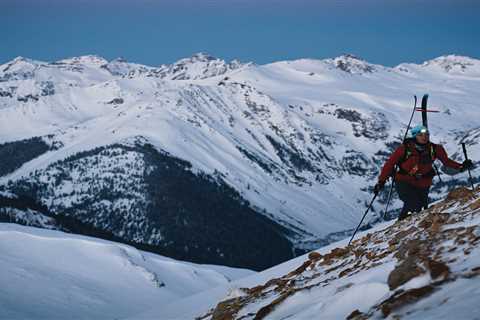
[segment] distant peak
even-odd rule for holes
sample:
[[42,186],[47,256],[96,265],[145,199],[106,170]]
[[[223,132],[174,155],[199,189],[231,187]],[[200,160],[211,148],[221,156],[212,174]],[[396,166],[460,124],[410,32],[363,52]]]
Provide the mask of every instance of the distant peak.
[[181,59],[176,62],[175,64],[195,63],[198,62],[204,62],[206,63],[214,61],[224,61],[220,59],[206,53],[199,52],[194,54],[190,57]]
[[20,56],[18,56],[11,61],[13,62],[15,62],[13,63],[18,62],[29,61],[30,59]]
[[352,54],[345,54],[332,59],[327,59],[326,61],[331,63],[337,68],[345,72],[353,74],[371,73],[376,71],[376,67],[372,64],[369,63],[365,60],[359,57]]
[[121,57],[117,57],[119,58],[114,59],[107,63],[100,66],[100,68],[104,69],[110,72],[113,76],[132,77],[143,76],[149,72],[149,70],[155,70],[155,68],[145,66],[140,64],[128,62],[125,58]]
[[7,63],[11,65],[15,64],[20,63],[37,64],[41,64],[43,62],[30,59],[22,56],[18,56],[11,61]]
[[465,72],[470,67],[480,64],[480,60],[465,56],[450,54],[452,55],[447,55],[441,56],[431,60],[426,61],[421,65],[424,67],[439,67],[447,72]]
[[81,56],[64,59],[57,62],[63,63],[74,64],[98,65],[102,65],[108,63],[108,61],[104,58],[100,56],[96,55],[85,55]]
[[355,60],[359,61],[366,62],[365,60],[360,57],[356,56],[357,55],[347,53],[339,56],[334,59],[339,60]]
[[128,61],[123,57],[118,57],[110,61],[110,63],[128,63]]
[[186,80],[203,79],[222,75],[230,71],[235,70],[245,65],[237,60],[234,60],[230,62],[226,62],[225,60],[209,55],[209,54],[200,52],[195,54],[190,57],[179,60],[171,65],[164,65],[160,67],[158,74],[160,77],[175,80]]
[[3,65],[1,65],[0,72],[7,73],[13,73],[17,74],[12,78],[20,79],[24,79],[31,78],[35,69],[44,64],[44,62],[34,60],[20,56],[19,56]]
[[195,54],[190,58],[193,60],[208,61],[217,60],[221,60],[207,53],[200,52]]
[[449,55],[444,55],[424,62],[424,64],[434,63],[453,62],[478,62],[479,60],[466,56],[451,54]]

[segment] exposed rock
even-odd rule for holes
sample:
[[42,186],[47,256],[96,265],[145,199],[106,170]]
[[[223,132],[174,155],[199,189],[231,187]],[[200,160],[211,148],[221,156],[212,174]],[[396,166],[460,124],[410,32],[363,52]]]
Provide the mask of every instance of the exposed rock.
[[380,307],[384,317],[390,316],[391,312],[407,304],[413,303],[419,299],[424,297],[430,294],[434,291],[434,286],[429,285],[419,288],[411,289],[404,292],[400,292],[400,293],[393,296],[381,304]]
[[440,277],[447,278],[450,273],[450,269],[446,264],[442,262],[429,259],[426,264],[428,269],[429,269],[432,279],[436,279]]
[[406,258],[404,257],[410,256],[425,255],[425,251],[427,246],[427,242],[425,240],[415,239],[411,239],[407,241],[406,241],[402,244],[399,247],[397,251],[394,256],[399,260],[402,260]]
[[124,103],[124,99],[122,98],[115,98],[106,103],[108,104],[112,104],[117,105],[122,104]]
[[35,102],[39,100],[39,96],[37,95],[28,94],[24,96],[17,96],[17,101],[23,102],[27,102],[31,100],[31,101],[35,101]]
[[429,213],[418,225],[418,226],[424,229],[429,229],[428,231],[431,233],[438,233],[440,230],[441,226],[447,222],[448,218],[448,216],[440,213]]
[[287,277],[289,277],[303,273],[307,268],[309,266],[313,263],[312,262],[311,260],[307,260],[299,267],[293,271],[288,274]]
[[354,55],[350,54],[346,54],[338,57],[333,60],[334,65],[339,69],[345,72],[352,74],[372,73],[376,71],[375,67],[364,60]]
[[286,299],[294,293],[295,293],[295,289],[290,289],[285,292],[276,299],[269,304],[261,308],[257,313],[254,318],[254,320],[259,320],[264,319],[267,315],[273,311],[275,307]]
[[465,187],[459,187],[449,192],[446,198],[447,201],[463,199],[466,200],[472,196],[473,196],[473,192],[469,189]]
[[388,279],[388,283],[390,290],[393,290],[404,284],[410,280],[426,272],[417,265],[417,259],[414,257],[408,257],[389,274]]
[[211,320],[232,320],[234,319],[234,315],[240,310],[243,305],[240,298],[232,298],[234,299],[227,300],[219,303],[214,310],[212,316]]
[[42,81],[40,84],[41,92],[41,96],[50,96],[55,94],[55,87],[53,82],[51,81]]
[[319,253],[314,251],[312,253],[311,251],[308,255],[309,260],[316,261],[320,260],[323,256]]
[[350,320],[363,320],[368,319],[368,317],[357,309],[356,309],[345,319]]

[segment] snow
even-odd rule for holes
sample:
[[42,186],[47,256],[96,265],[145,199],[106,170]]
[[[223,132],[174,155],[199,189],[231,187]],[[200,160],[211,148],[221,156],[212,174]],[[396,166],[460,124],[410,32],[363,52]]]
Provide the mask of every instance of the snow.
[[[182,319],[193,319],[204,314],[218,302],[225,299],[230,296],[240,296],[239,292],[239,288],[250,288],[264,283],[273,278],[280,277],[301,265],[307,259],[307,253],[291,260],[250,276],[243,277],[224,286],[219,286],[213,289],[178,300],[167,306],[160,308],[154,308],[139,314],[129,319],[147,320],[156,317],[163,319],[179,320]],[[377,272],[371,271],[371,272],[359,274],[358,278],[360,283],[366,283],[370,280],[374,282],[379,282],[379,278],[384,281],[384,272],[381,271]],[[348,242],[348,238],[321,248],[316,251],[322,254],[326,253],[337,247],[344,247]],[[384,229],[393,223],[390,222],[381,224],[370,230],[358,233],[357,238],[360,238],[369,233]],[[325,293],[321,293],[321,297],[331,299],[332,292],[336,292],[336,287]],[[391,271],[393,268],[393,263],[382,265],[380,270]],[[378,286],[373,286],[374,290],[377,293],[383,290]],[[315,296],[310,301],[311,305],[315,301],[322,301]],[[337,286],[340,287],[346,283],[343,282]],[[296,309],[294,304],[291,308]],[[356,306],[355,301],[352,306]],[[340,312],[346,312],[345,309]],[[288,306],[287,312],[290,310]],[[299,310],[304,310],[300,307]],[[350,312],[355,309],[351,309]]]
[[53,319],[64,318],[87,319],[115,319],[132,316],[152,307],[162,307],[177,299],[191,295],[253,273],[252,271],[232,268],[187,263],[140,251],[126,245],[77,235],[10,224],[0,223],[0,284],[0,319]]
[[36,211],[30,209],[22,210],[10,207],[2,206],[0,209],[0,214],[10,219],[9,222],[13,222],[22,224],[30,226],[39,227],[47,229],[58,229],[55,225],[55,220]]
[[[387,255],[377,263],[346,276],[338,276],[339,269],[329,273],[326,269],[335,269],[335,264],[325,267],[319,267],[311,272],[307,270],[297,277],[292,278],[295,282],[294,287],[300,287],[303,281],[307,281],[311,289],[297,291],[273,309],[264,319],[312,319],[320,317],[327,319],[344,319],[356,309],[366,314],[374,307],[394,294],[387,283],[388,274],[395,268],[396,262],[392,255]],[[391,318],[414,319],[473,319],[478,313],[479,309],[478,305],[480,276],[468,276],[468,271],[480,267],[480,252],[477,241],[472,241],[469,254],[463,254],[465,246],[451,242],[434,243],[439,248],[446,248],[444,256],[435,258],[446,262],[451,271],[449,278],[446,282],[432,279],[428,272],[416,277],[395,289],[396,293],[433,284],[435,288],[431,294],[396,309]],[[250,288],[263,285],[268,281],[286,275],[307,260],[307,254],[264,271],[205,292],[182,299],[165,308],[157,308],[147,311],[128,319],[149,319],[156,317],[167,319],[193,319],[204,315],[220,301],[237,297],[245,297],[245,290],[239,288]],[[367,231],[360,232],[355,239],[373,239],[370,243],[357,247],[368,250],[388,247],[387,243],[392,237],[391,228],[395,232],[408,230],[413,225],[419,231],[418,222],[426,217],[424,212],[402,224],[383,223]],[[469,226],[473,227],[478,235],[480,220],[478,208],[473,210],[464,206],[452,215],[459,221],[450,223],[439,231],[449,235],[454,228],[460,233]],[[252,319],[258,310],[278,297],[272,293],[276,290],[266,291],[265,295],[258,295],[257,299],[250,302],[235,315],[234,319]],[[345,248],[348,239],[345,239],[315,251],[323,255],[335,248]],[[316,275],[315,281],[308,282],[311,275]],[[379,314],[374,312],[372,318],[381,318]],[[470,205],[479,198],[464,203]],[[347,261],[339,260],[339,264]]]
[[[129,246],[108,241],[54,231],[0,223],[0,283],[0,317],[8,319],[71,317],[81,319],[194,319],[205,314],[218,303],[226,299],[247,296],[244,289],[262,285],[270,280],[284,276],[305,262],[308,255],[301,256],[259,273],[226,267],[186,263],[137,250]],[[469,276],[469,272],[480,266],[480,249],[475,239],[463,244],[457,240],[470,227],[474,236],[478,236],[480,223],[478,197],[468,195],[464,199],[439,202],[426,212],[420,213],[401,223],[387,222],[379,224],[369,230],[358,233],[353,244],[356,248],[378,253],[388,249],[395,234],[414,228],[417,237],[451,235],[447,240],[434,242],[437,248],[444,248],[442,256],[436,258],[448,263],[450,271],[449,281],[434,280],[428,273],[417,276],[395,289],[396,293],[437,283],[431,294],[395,310],[395,315],[405,319],[470,319],[479,312],[478,303],[480,279],[478,275]],[[393,296],[386,279],[398,263],[393,253],[382,256],[380,261],[348,256],[329,264],[306,270],[293,280],[299,288],[304,283],[311,287],[296,292],[277,306],[264,319],[312,319],[320,316],[327,319],[344,319],[355,310],[365,313],[371,312],[373,307]],[[271,289],[264,298],[255,300],[240,310],[236,318],[244,316],[248,319],[260,309],[278,298]],[[445,215],[448,221],[435,233],[422,229],[418,223],[429,215]],[[336,248],[345,248],[349,239],[344,239],[315,251],[325,256]],[[341,277],[342,268],[348,268],[355,262],[362,263],[361,269]],[[401,240],[409,241],[411,233]],[[380,317],[376,312],[372,317]]]
[[[392,68],[375,65],[351,56],[322,60],[305,59],[278,62],[266,65],[234,64],[230,70],[225,62],[202,53],[168,66],[159,67],[164,76],[145,76],[154,68],[130,63],[118,59],[109,62],[99,56],[82,56],[59,61],[55,64],[18,59],[2,66],[1,71],[11,64],[9,70],[34,74],[28,79],[0,83],[0,89],[14,84],[18,96],[40,93],[40,81],[54,81],[55,95],[40,97],[39,101],[19,102],[10,98],[0,98],[0,143],[40,135],[52,134],[65,145],[62,149],[49,152],[25,164],[11,175],[0,178],[0,183],[19,178],[78,152],[142,136],[157,147],[192,163],[195,170],[213,173],[216,169],[226,176],[225,180],[255,206],[265,210],[279,221],[292,225],[310,235],[321,239],[329,233],[355,228],[358,203],[368,202],[370,195],[358,189],[373,184],[372,178],[345,174],[342,162],[351,150],[361,152],[369,168],[378,168],[372,161],[376,152],[385,148],[384,143],[403,133],[411,108],[413,93],[419,96],[428,91],[431,105],[443,112],[430,121],[433,141],[446,141],[446,150],[459,157],[458,138],[478,127],[477,88],[480,81],[478,60],[454,55],[436,58],[421,65],[408,64]],[[289,168],[278,156],[266,135],[295,147],[303,155],[312,156],[321,146],[331,159],[314,161],[315,168],[320,169],[326,184],[315,180],[315,174],[305,171],[296,173],[307,180],[308,184],[298,185]],[[338,108],[357,111],[365,121],[384,123],[386,127],[386,138],[373,139],[355,135],[351,122],[337,118],[333,113]],[[270,163],[276,164],[278,169],[270,175],[237,151],[239,145]],[[326,135],[330,145],[312,142],[312,133]],[[479,156],[478,143],[467,147],[473,159]],[[186,71],[184,80],[174,80],[181,65]],[[348,64],[351,72],[340,69],[339,62]],[[108,104],[116,98],[123,98],[123,104]],[[102,66],[116,67],[114,74]],[[254,102],[257,106],[255,111],[246,101]],[[223,87],[218,82],[228,76]],[[452,71],[465,65],[461,72]]]
[[427,320],[446,319],[475,319],[478,315],[480,311],[480,307],[477,302],[480,296],[480,281],[477,279],[460,279],[452,283],[446,285],[442,289],[434,293],[427,299],[421,300],[413,306],[405,307],[403,319],[417,319],[421,318]]

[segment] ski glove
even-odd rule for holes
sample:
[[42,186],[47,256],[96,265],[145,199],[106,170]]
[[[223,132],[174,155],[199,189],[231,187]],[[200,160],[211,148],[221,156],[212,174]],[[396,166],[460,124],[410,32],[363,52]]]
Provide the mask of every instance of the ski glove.
[[460,170],[462,172],[466,170],[474,168],[473,167],[473,162],[470,160],[469,159],[465,160],[462,164],[462,166]]
[[385,183],[385,182],[378,182],[374,187],[373,191],[376,196],[383,188]]

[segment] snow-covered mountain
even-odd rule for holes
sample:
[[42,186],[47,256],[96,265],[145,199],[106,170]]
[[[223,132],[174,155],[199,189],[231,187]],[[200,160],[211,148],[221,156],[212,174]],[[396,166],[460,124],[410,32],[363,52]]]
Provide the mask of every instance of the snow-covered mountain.
[[[480,80],[480,60],[452,55],[437,58],[419,65],[405,63],[393,68],[372,64],[350,55],[325,60],[305,59],[260,65],[224,61],[201,53],[173,64],[151,67],[127,62],[122,59],[108,61],[98,56],[84,56],[48,63],[19,58],[0,66],[0,154],[4,160],[0,165],[1,190],[30,198],[46,206],[51,213],[72,217],[91,227],[106,231],[127,241],[151,245],[176,258],[261,269],[345,236],[358,222],[382,162],[402,137],[413,106],[413,95],[430,94],[430,105],[441,112],[429,115],[433,142],[444,143],[454,160],[464,160],[458,142],[465,141],[472,160],[479,158],[478,91]],[[437,183],[432,196],[439,198],[458,182],[466,183],[466,173],[452,177],[443,176],[443,183]],[[384,197],[376,205],[370,223],[378,221]]]
[[165,306],[174,301],[252,274],[249,270],[206,265],[199,265],[175,260],[146,252],[140,251],[130,246],[83,236],[67,234],[62,232],[21,226],[7,223],[0,223],[0,267],[2,271],[0,275],[0,319],[117,319],[134,316],[151,308]]
[[480,189],[476,188],[475,192],[465,188],[458,188],[450,193],[446,199],[437,203],[432,207],[401,222],[389,222],[380,224],[370,230],[359,233],[350,246],[347,239],[330,245],[264,271],[177,301],[166,308],[154,308],[131,318],[136,320],[157,318],[166,319],[197,319],[208,320],[231,319],[356,319],[476,319],[480,310],[478,306],[480,277]]

